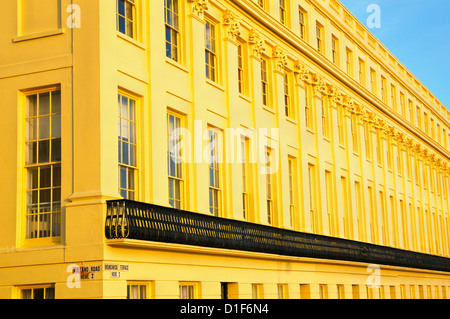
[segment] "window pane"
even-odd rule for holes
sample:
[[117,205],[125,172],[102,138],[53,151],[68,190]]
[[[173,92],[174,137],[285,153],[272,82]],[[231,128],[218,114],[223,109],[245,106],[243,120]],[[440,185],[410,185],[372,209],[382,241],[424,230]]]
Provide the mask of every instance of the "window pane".
[[27,179],[27,189],[37,189],[38,187],[38,168],[29,168],[27,171],[28,176]]
[[60,211],[61,192],[61,189],[59,188],[55,188],[53,189],[52,198],[52,202],[53,200],[52,206],[52,210],[53,212],[57,212]]
[[126,34],[130,37],[134,37],[133,26],[133,25],[132,21],[128,20],[126,20],[126,31],[127,29]]
[[26,139],[27,141],[36,140],[37,138],[37,120],[36,118],[26,119]]
[[49,158],[50,144],[49,140],[44,140],[46,141],[40,141],[38,142],[39,156],[39,163],[44,163],[49,162]]
[[55,292],[53,287],[49,288],[46,288],[45,291],[45,299],[53,299],[55,298],[54,295]]
[[127,187],[127,169],[124,167],[120,167],[120,188],[122,189],[126,189]]
[[27,214],[32,214],[37,213],[38,201],[38,191],[30,191],[28,192],[27,193]]
[[136,148],[136,146],[134,145],[130,145],[130,165],[133,166],[137,166]]
[[34,293],[33,299],[44,299],[44,289],[42,288],[37,288],[33,289],[33,295]]
[[40,167],[40,180],[39,187],[42,188],[46,188],[51,187],[51,166]]
[[118,0],[118,13],[121,15],[125,16],[125,5],[124,0]]
[[42,212],[50,212],[51,210],[51,191],[50,189],[46,189],[44,190],[40,190],[39,193],[39,211]]
[[135,188],[135,177],[134,170],[132,169],[128,169],[128,189],[130,190],[134,190]]
[[32,297],[32,290],[30,289],[23,289],[21,292],[21,299],[31,299]]
[[46,116],[44,117],[40,117],[39,120],[39,139],[44,139],[49,138],[50,128],[50,118]]
[[122,164],[129,165],[129,145],[128,143],[122,142]]
[[146,286],[142,285],[140,285],[140,299],[146,299]]
[[125,18],[119,16],[118,21],[118,28],[120,32],[125,34],[126,30],[125,29]]
[[127,2],[126,5],[126,18],[130,20],[133,20],[133,5],[131,3]]
[[27,97],[27,109],[26,116],[28,117],[32,117],[37,116],[37,95],[32,95]]
[[61,139],[59,138],[55,139],[52,139],[51,142],[51,161],[53,162],[57,162],[61,161]]
[[26,143],[26,164],[29,165],[36,164],[37,160],[37,142],[32,142],[30,143]]
[[61,166],[59,165],[54,165],[53,168],[53,181],[52,186],[55,187],[61,186]]
[[45,237],[49,237],[50,235],[50,218],[51,214],[41,214],[39,217],[39,236],[40,238]]
[[44,93],[39,94],[39,115],[45,115],[50,113],[50,93],[48,92]]
[[51,100],[52,98],[51,107],[51,111],[53,114],[56,113],[60,113],[61,111],[61,92],[59,91],[54,91],[56,92],[52,92]]
[[52,132],[51,136],[52,138],[61,137],[61,115],[59,114],[57,115],[53,115],[51,119],[51,123],[52,129],[51,127]]

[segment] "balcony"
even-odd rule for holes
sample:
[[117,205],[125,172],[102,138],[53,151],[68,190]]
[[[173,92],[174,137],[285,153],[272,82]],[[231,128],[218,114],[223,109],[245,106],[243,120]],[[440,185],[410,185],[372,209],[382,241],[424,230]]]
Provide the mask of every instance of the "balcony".
[[263,225],[217,217],[127,200],[114,200],[107,202],[107,214],[105,224],[105,235],[107,239],[128,239],[190,245],[206,247],[264,253],[287,256],[358,262],[450,272],[450,259],[448,258],[355,241],[294,231]]

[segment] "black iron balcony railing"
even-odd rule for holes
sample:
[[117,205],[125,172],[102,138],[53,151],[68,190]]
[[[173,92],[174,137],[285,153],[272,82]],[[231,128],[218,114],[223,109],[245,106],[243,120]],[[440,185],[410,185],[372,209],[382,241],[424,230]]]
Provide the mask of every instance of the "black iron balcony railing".
[[420,253],[350,240],[294,231],[263,225],[217,217],[127,200],[114,200],[107,202],[107,214],[105,224],[105,234],[107,239],[132,239],[218,248],[292,256],[368,263],[373,264],[397,266],[450,272],[450,258]]

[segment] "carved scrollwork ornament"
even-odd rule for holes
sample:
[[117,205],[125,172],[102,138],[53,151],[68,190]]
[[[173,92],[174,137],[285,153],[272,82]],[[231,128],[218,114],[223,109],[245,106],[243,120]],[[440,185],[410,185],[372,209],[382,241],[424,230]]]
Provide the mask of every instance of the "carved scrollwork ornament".
[[265,50],[264,46],[265,42],[264,39],[263,39],[258,31],[254,29],[251,29],[249,33],[249,43],[251,47],[253,55],[254,55],[260,59],[262,54]]
[[296,77],[298,83],[303,82],[312,83],[312,77],[311,79],[312,74],[309,68],[303,63],[299,60],[298,59],[294,65],[294,73]]
[[199,17],[203,18],[204,12],[205,10],[209,10],[208,9],[209,0],[188,0],[191,4],[192,2],[192,12]]
[[344,103],[344,96],[341,92],[337,91],[336,91],[334,95],[333,95],[331,99],[333,103],[341,105],[345,104]]
[[223,15],[223,25],[228,27],[227,30],[227,36],[235,41],[240,34],[240,21],[238,16],[230,10],[226,10]]
[[277,70],[280,71],[284,71],[287,65],[287,56],[285,52],[280,47],[276,46],[274,46],[272,52],[273,55],[272,56],[274,60],[275,58]]
[[321,76],[316,76],[315,84],[318,92],[325,96],[328,96],[329,94],[329,85],[326,80],[320,77]]

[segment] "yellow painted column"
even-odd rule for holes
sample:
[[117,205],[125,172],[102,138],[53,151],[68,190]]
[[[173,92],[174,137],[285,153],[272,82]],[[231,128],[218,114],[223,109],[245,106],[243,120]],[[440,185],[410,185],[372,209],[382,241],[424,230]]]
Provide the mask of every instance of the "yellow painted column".
[[165,95],[167,82],[161,78],[166,69],[164,45],[165,41],[164,16],[164,1],[156,1],[149,4],[149,8],[151,17],[148,21],[148,37],[147,44],[149,47],[148,53],[150,77],[150,85],[148,86],[149,116],[149,124],[150,142],[148,142],[150,162],[149,186],[150,199],[153,203],[158,205],[169,206],[168,199],[167,149],[167,108]]
[[278,155],[276,177],[275,181],[276,187],[275,189],[276,193],[275,198],[276,207],[274,207],[274,211],[276,214],[273,219],[273,225],[282,228],[290,228],[289,193],[288,191],[281,191],[289,189],[288,155],[285,139],[280,139],[286,131],[285,99],[284,98],[284,85],[287,60],[287,56],[283,51],[279,52],[279,56],[274,59],[276,69],[274,73],[275,75],[275,80],[274,82],[276,86],[275,92],[276,102],[276,116],[277,126],[279,130],[278,135],[273,137],[277,145],[278,151],[275,153]]
[[192,179],[189,183],[192,190],[190,200],[192,204],[192,211],[204,213],[209,213],[209,199],[203,194],[208,194],[209,186],[209,175],[207,158],[203,158],[203,151],[208,143],[204,138],[204,134],[207,130],[208,123],[203,119],[207,119],[207,105],[204,105],[204,99],[201,97],[206,96],[205,52],[205,24],[203,10],[198,11],[194,3],[186,8],[191,11],[188,15],[189,33],[199,35],[189,37],[191,76],[192,97],[191,114],[189,126],[193,128],[192,141],[193,150],[192,151],[192,174],[191,172]]
[[242,165],[240,164],[241,136],[239,128],[243,130],[241,126],[242,109],[240,107],[239,98],[238,71],[238,47],[239,43],[237,41],[238,29],[233,28],[236,22],[233,18],[233,12],[228,12],[228,16],[224,16],[226,35],[223,40],[225,55],[225,68],[228,72],[225,72],[226,102],[228,109],[228,125],[227,129],[224,133],[224,149],[226,156],[224,166],[226,167],[225,171],[227,174],[225,189],[229,190],[227,194],[226,208],[227,217],[235,219],[243,219],[243,213],[242,194],[243,190],[242,173]]
[[264,41],[258,32],[254,31],[250,31],[250,41],[249,39],[251,53],[250,58],[250,68],[251,72],[250,79],[254,81],[250,85],[253,89],[252,93],[254,125],[258,139],[253,144],[257,144],[255,148],[255,162],[253,166],[254,184],[255,185],[254,192],[255,195],[253,200],[254,208],[254,216],[250,216],[249,222],[259,222],[267,215],[266,208],[266,182],[265,175],[260,174],[263,167],[261,160],[262,147],[260,130],[262,121],[261,111],[263,107],[263,103],[261,77],[261,63]]
[[80,0],[78,3],[83,10],[83,28],[73,29],[73,112],[72,116],[73,130],[73,193],[70,197],[65,212],[65,242],[67,246],[65,253],[66,261],[74,261],[96,259],[100,259],[102,255],[106,206],[104,200],[118,197],[117,135],[117,88],[115,77],[114,59],[110,53],[113,48],[116,39],[115,22],[115,9],[109,5],[108,1],[93,2],[86,0]]

